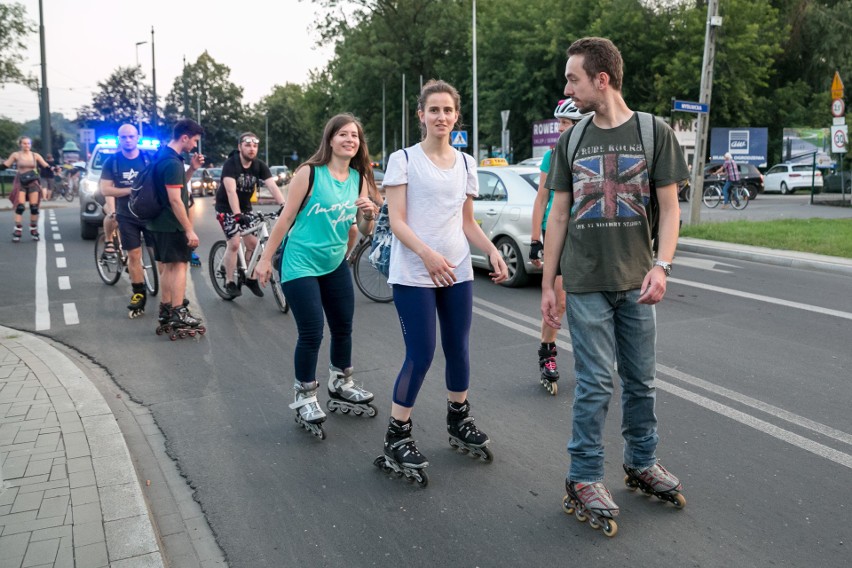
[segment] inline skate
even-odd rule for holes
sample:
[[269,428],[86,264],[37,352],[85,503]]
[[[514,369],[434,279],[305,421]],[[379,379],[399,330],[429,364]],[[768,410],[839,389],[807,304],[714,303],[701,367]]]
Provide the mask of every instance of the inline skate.
[[538,351],[540,371],[540,382],[551,395],[555,396],[558,391],[558,387],[557,382],[559,378],[559,374],[556,362],[556,358],[557,352],[555,343],[542,343]]
[[373,464],[387,474],[398,478],[404,476],[410,482],[417,482],[420,487],[427,487],[428,479],[425,469],[429,464],[426,458],[418,450],[415,444],[415,440],[411,437],[412,423],[410,419],[402,423],[391,416],[384,443],[384,453],[376,458]]
[[201,262],[200,258],[197,253],[193,250],[191,253],[190,265],[193,267],[199,267],[201,266]]
[[330,364],[328,386],[329,398],[327,405],[328,410],[333,413],[339,410],[342,414],[347,414],[351,411],[356,417],[365,414],[371,418],[377,416],[377,411],[374,405],[370,404],[374,400],[374,395],[354,383],[352,379],[353,370],[350,366],[343,371]]
[[317,398],[318,383],[316,380],[303,383],[297,379],[294,383],[294,389],[295,393],[294,402],[288,406],[296,411],[295,422],[320,439],[325,439],[325,434],[322,425],[326,417],[319,404]]
[[671,502],[678,510],[686,506],[686,499],[681,493],[682,485],[679,479],[667,471],[661,464],[657,463],[651,467],[641,470],[623,465],[626,475],[624,479],[626,485],[632,492],[640,488],[645,494],[655,496],[662,500]]
[[21,241],[22,231],[22,226],[17,224],[13,232],[12,242],[17,243]]
[[469,416],[470,405],[468,401],[457,403],[448,401],[447,427],[449,435],[449,442],[452,447],[462,454],[469,454],[474,457],[490,463],[493,459],[493,453],[486,447],[490,442],[488,436],[474,425],[474,418]]
[[144,314],[147,296],[144,283],[140,284],[132,283],[133,291],[130,302],[127,307],[129,311],[129,318],[134,319]]
[[156,330],[158,335],[165,333],[169,333],[169,338],[173,341],[179,338],[192,337],[206,334],[206,328],[202,325],[202,320],[191,314],[188,309],[189,301],[185,299],[181,305],[177,307],[171,307],[168,318],[164,324],[162,315],[163,304],[161,304],[160,321],[160,325]]
[[32,240],[37,241],[41,240],[40,239],[40,235],[38,229],[37,224],[33,223],[31,223],[30,230]]
[[566,494],[563,500],[563,509],[565,513],[574,515],[578,521],[584,522],[588,519],[590,526],[594,529],[603,528],[604,536],[611,537],[616,535],[618,527],[613,518],[619,514],[619,509],[612,499],[611,495],[602,482],[588,483],[582,483],[572,482],[566,479]]
[[158,319],[158,326],[156,329],[156,334],[161,335],[165,333],[170,333],[169,323],[172,307],[171,303],[161,303],[159,304]]

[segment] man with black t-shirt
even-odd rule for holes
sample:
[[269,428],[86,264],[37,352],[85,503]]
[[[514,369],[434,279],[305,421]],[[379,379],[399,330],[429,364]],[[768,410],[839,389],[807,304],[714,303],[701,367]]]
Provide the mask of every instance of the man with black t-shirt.
[[[221,179],[216,195],[215,209],[217,213],[217,218],[225,234],[228,244],[223,261],[226,278],[226,290],[233,299],[241,295],[241,290],[233,280],[238,258],[238,252],[242,230],[251,224],[251,198],[261,183],[267,187],[279,205],[283,206],[284,198],[277,186],[268,165],[257,157],[259,138],[251,132],[240,134],[237,151],[232,152],[223,165]],[[245,238],[246,252],[246,260],[250,259],[258,241],[254,234]],[[256,279],[247,274],[246,284],[256,296],[262,297],[263,293]]]

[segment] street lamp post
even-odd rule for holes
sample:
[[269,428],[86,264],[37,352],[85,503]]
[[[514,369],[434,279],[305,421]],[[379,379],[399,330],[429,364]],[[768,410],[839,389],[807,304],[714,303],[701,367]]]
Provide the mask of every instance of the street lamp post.
[[137,106],[136,115],[139,134],[140,138],[143,135],[141,105],[139,77],[141,70],[139,62],[139,55],[138,48],[140,45],[144,45],[148,43],[147,41],[142,41],[140,42],[136,42],[135,46],[136,50],[136,90]]

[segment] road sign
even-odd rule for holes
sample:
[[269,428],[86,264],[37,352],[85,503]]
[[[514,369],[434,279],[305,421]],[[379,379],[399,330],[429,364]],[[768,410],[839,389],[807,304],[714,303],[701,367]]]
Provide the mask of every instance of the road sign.
[[844,116],[845,112],[845,106],[843,101],[840,97],[833,100],[831,109],[833,117],[840,117]]
[[95,130],[87,128],[79,128],[78,131],[78,135],[80,142],[86,144],[90,144],[95,142]]
[[451,146],[459,148],[468,146],[468,131],[456,131],[451,133]]
[[673,110],[676,111],[696,113],[709,113],[709,106],[710,105],[696,102],[673,100]]
[[846,125],[831,126],[831,135],[832,153],[846,153],[848,149],[848,131]]
[[838,72],[836,71],[833,78],[831,86],[831,95],[832,99],[842,99],[844,95],[844,86]]

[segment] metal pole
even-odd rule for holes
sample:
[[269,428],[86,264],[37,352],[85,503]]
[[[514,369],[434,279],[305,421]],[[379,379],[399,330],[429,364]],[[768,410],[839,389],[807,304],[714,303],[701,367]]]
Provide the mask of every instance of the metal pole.
[[184,55],[183,60],[182,85],[183,89],[183,99],[184,117],[189,117],[190,112],[189,109],[189,103],[187,83],[186,72],[186,60]]
[[406,121],[405,98],[405,75],[403,72],[402,77],[402,88],[401,111],[402,116],[401,135],[401,147],[404,148],[406,144]]
[[265,114],[265,160],[268,166],[269,163],[269,138],[268,115],[268,108]]
[[382,93],[383,97],[382,110],[382,170],[386,169],[386,101],[386,88],[384,80],[383,85]]
[[46,58],[45,37],[45,30],[43,22],[43,16],[42,1],[39,0],[39,28],[40,40],[41,62],[41,102],[40,106],[41,116],[41,131],[43,151],[45,155],[52,153],[52,142],[50,116],[49,94],[47,83]]
[[[197,122],[200,126],[201,124],[200,105],[200,93],[198,93],[197,96]],[[200,154],[202,154],[202,146],[201,139],[199,139],[199,141],[197,151]]]
[[158,122],[158,107],[156,83],[155,54],[154,32],[154,28],[152,25],[151,32],[152,62],[152,108],[151,125],[155,137],[159,137]]
[[141,68],[139,62],[139,56],[138,47],[147,43],[147,41],[142,41],[140,42],[136,42],[135,46],[136,50],[136,89],[137,107],[136,114],[139,136],[143,136],[141,102],[140,89],[140,82]]
[[[698,224],[700,220],[700,208],[702,201],[704,176],[703,172],[705,160],[704,158],[709,128],[709,113],[698,113],[698,120],[695,153],[693,157],[690,204],[690,214],[687,220],[687,224]],[[709,105],[711,100],[715,54],[715,44],[717,28],[721,26],[721,19],[718,15],[719,0],[708,0],[708,5],[705,40],[700,89],[700,103]]]
[[472,0],[472,69],[473,89],[472,134],[473,150],[472,154],[477,163],[479,162],[478,122],[478,90],[477,67],[477,36],[476,13],[476,0]]

